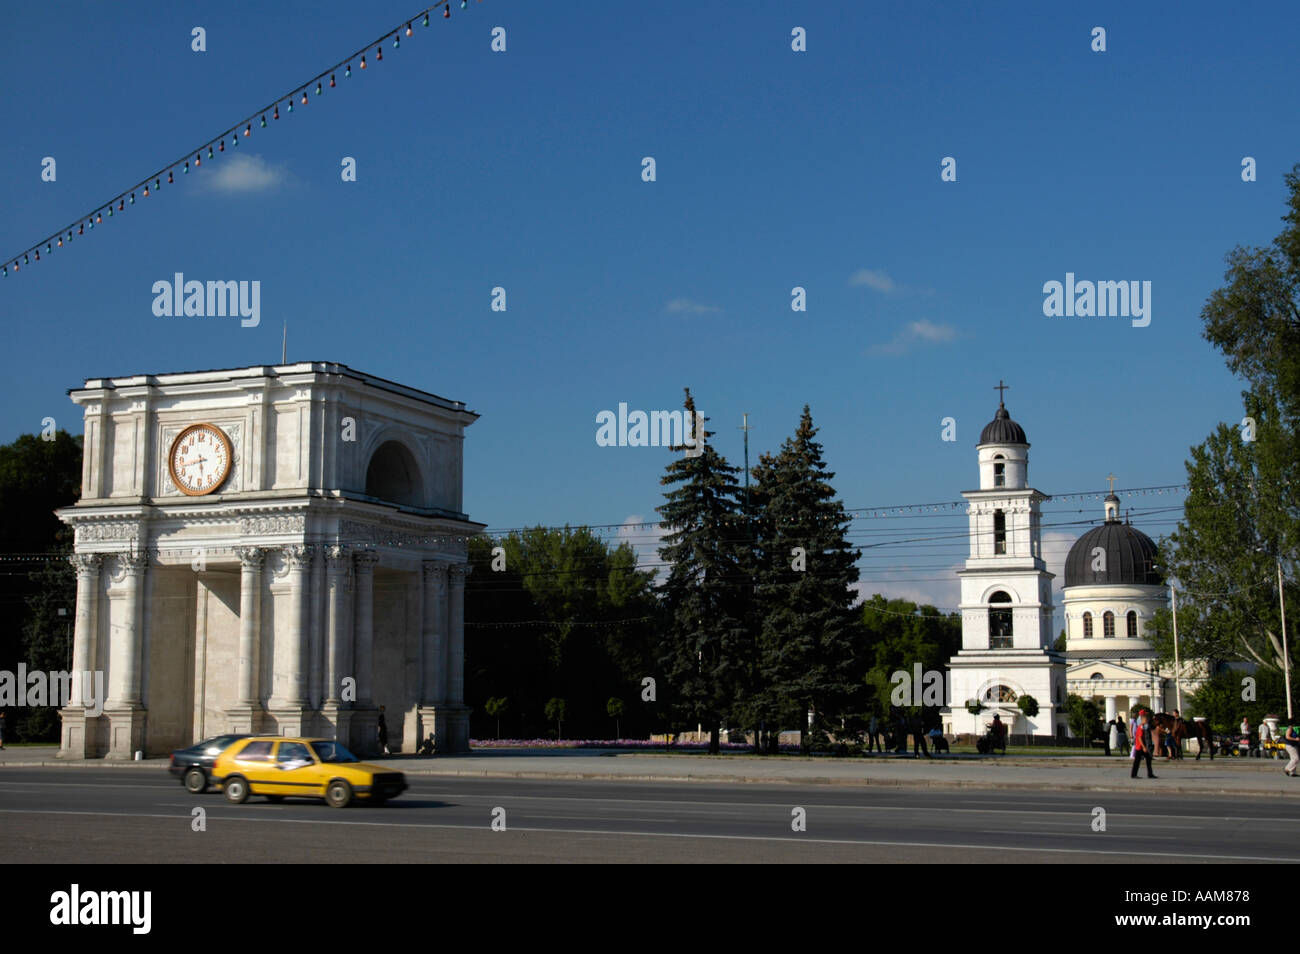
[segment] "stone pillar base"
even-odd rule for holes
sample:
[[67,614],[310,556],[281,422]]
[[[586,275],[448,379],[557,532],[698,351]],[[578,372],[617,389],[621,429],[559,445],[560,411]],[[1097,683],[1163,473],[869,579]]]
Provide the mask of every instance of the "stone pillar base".
[[378,708],[356,708],[351,711],[349,738],[345,744],[355,754],[364,758],[381,755],[378,744]]
[[340,703],[328,701],[322,705],[319,713],[320,733],[323,737],[331,737],[350,749],[351,735],[351,723],[353,716],[353,710]]
[[262,733],[265,713],[260,704],[255,706],[243,705],[234,706],[225,710],[227,721],[227,732],[234,734],[246,734],[253,735]]
[[465,753],[469,751],[469,717],[472,710],[468,707],[461,705],[444,705],[434,707],[434,716],[435,736],[439,752],[454,753]]
[[144,751],[145,747],[147,710],[141,708],[106,709],[104,715],[109,721],[109,744],[106,758],[117,760],[132,760],[136,751]]
[[310,729],[313,715],[313,711],[302,705],[286,705],[279,706],[271,705],[266,708],[267,721],[273,720],[276,728],[276,734],[283,736],[298,737],[304,736],[304,728]]
[[434,747],[435,753],[441,753],[447,751],[446,727],[446,720],[437,718],[441,708],[430,704],[423,704],[416,709],[416,737],[413,752],[418,752],[425,740],[431,733],[434,737]]
[[86,708],[79,706],[68,706],[58,710],[61,721],[61,747],[56,756],[61,759],[84,759],[95,758],[100,755],[98,738],[101,721],[100,717],[86,715]]

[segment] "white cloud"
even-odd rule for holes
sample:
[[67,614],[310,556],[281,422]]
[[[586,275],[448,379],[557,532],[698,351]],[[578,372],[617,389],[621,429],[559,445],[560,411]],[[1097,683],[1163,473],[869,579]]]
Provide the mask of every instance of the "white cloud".
[[284,183],[288,179],[283,169],[271,165],[260,155],[243,154],[230,157],[215,165],[214,170],[200,180],[209,191],[225,193],[246,193],[266,191]]
[[850,285],[857,286],[864,285],[885,294],[890,294],[898,290],[898,286],[888,274],[881,270],[861,269],[854,273],[850,279]]
[[665,310],[670,313],[679,314],[703,314],[718,313],[722,311],[720,307],[705,305],[686,298],[677,298],[667,303]]
[[655,570],[657,576],[665,575],[667,568],[655,565],[662,562],[658,549],[666,532],[658,522],[648,527],[640,525],[647,522],[647,518],[641,513],[627,516],[617,531],[617,542],[630,544],[636,553],[638,568]]
[[876,354],[891,355],[905,354],[917,345],[932,344],[946,344],[958,338],[957,330],[951,325],[934,323],[927,320],[922,320],[909,323],[888,342],[872,346],[871,352]]

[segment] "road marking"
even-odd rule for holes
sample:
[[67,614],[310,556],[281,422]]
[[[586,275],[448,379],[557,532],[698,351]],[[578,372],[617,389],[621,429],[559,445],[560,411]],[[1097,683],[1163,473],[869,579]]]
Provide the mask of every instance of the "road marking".
[[[627,837],[658,837],[692,839],[776,842],[795,844],[828,844],[863,847],[925,848],[1143,857],[1161,857],[1181,860],[1200,859],[1223,861],[1300,862],[1300,858],[1190,853],[1025,847],[947,843],[886,841],[812,838],[798,835],[777,837],[771,836],[675,833],[520,827],[510,827],[509,832]],[[461,825],[426,823],[370,822],[283,818],[239,818],[232,815],[219,815],[209,820],[282,824],[324,825],[410,829],[414,828],[484,832],[494,837],[505,833],[490,833],[484,825]],[[0,809],[0,814],[57,815],[176,819],[174,815],[147,813]]]

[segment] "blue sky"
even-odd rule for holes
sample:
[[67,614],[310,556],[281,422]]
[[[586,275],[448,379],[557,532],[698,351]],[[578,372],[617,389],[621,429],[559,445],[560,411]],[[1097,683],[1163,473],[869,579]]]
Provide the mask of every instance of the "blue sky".
[[[1199,312],[1234,244],[1266,244],[1280,228],[1284,172],[1300,159],[1293,105],[1297,11],[1293,3],[1144,5],[719,2],[653,4],[486,0],[433,22],[354,74],[191,173],[0,285],[4,348],[0,441],[38,430],[44,416],[81,431],[65,390],[91,376],[278,363],[282,321],[288,320],[290,360],[329,359],[465,402],[483,416],[467,433],[466,511],[493,527],[653,519],[668,450],[597,447],[595,415],[603,409],[673,409],[689,385],[716,433],[711,443],[739,463],[741,413],[751,413],[751,455],[776,448],[809,403],[848,507],[951,501],[976,483],[974,440],[997,406],[993,384],[1008,381],[1007,406],[1032,440],[1030,481],[1048,494],[1099,489],[1113,470],[1120,488],[1180,483],[1187,450],[1222,420],[1240,419],[1240,387],[1200,335]],[[233,3],[170,8],[131,2],[12,6],[0,42],[0,256],[20,252],[407,19],[418,7],[387,2]],[[962,539],[883,548],[863,557],[864,588],[954,603]],[[151,285],[180,271],[190,278],[260,280],[262,322],[153,316]],[[1042,284],[1070,273],[1081,279],[1151,281],[1152,320],[1044,317]],[[1100,501],[1049,504],[1049,554],[1061,559],[1079,520],[1100,513]],[[879,530],[964,529],[964,517],[952,510],[906,521],[860,521],[856,541],[879,540]],[[1129,499],[1152,536],[1170,530],[1179,496]],[[341,182],[341,157],[357,159],[358,182]],[[939,181],[942,157],[957,159],[957,182]],[[1241,182],[1242,157],[1258,160],[1258,182]],[[808,311],[791,312],[792,287],[807,288]],[[791,28],[807,29],[807,52],[790,50]],[[1107,29],[1107,52],[1090,50],[1092,27]],[[57,159],[57,182],[40,181],[44,156]],[[642,157],[656,158],[657,182],[641,181]],[[939,440],[945,416],[957,419],[957,442]],[[192,27],[207,30],[207,52],[191,51]],[[506,28],[507,52],[490,50],[492,28]],[[506,288],[507,311],[490,310],[492,287]]]

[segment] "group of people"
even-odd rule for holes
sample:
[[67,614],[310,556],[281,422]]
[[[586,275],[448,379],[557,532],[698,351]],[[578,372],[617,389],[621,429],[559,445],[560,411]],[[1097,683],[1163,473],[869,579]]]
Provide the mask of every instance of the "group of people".
[[[913,751],[915,755],[931,758],[923,719],[919,713],[909,717],[902,707],[890,705],[888,719],[880,719],[874,712],[869,720],[867,737],[868,743],[867,754],[877,751],[883,754],[887,751],[885,727],[890,730],[887,734],[892,748],[887,750],[899,754],[906,754],[907,735],[911,734],[913,739]],[[936,726],[927,735],[933,741],[943,737]]]

